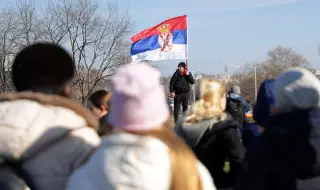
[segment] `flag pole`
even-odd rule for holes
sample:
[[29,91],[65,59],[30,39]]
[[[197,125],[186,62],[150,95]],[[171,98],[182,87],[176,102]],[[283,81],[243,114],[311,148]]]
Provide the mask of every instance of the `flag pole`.
[[[186,20],[187,34],[187,38],[186,53],[186,66],[187,70],[189,70],[188,57],[189,59],[188,55],[189,39],[188,35],[189,36],[188,18],[188,15],[186,15]],[[196,84],[192,85],[193,89],[193,103],[197,102],[196,101],[196,99],[195,94],[196,96],[195,89],[195,85]],[[195,72],[192,72],[193,77],[197,77],[195,75]]]
[[189,44],[188,46],[189,42],[189,37],[188,39],[189,32],[188,27],[189,29],[188,24],[188,15],[186,15],[186,20],[187,34],[187,38],[186,53],[186,67],[188,70],[188,50]]

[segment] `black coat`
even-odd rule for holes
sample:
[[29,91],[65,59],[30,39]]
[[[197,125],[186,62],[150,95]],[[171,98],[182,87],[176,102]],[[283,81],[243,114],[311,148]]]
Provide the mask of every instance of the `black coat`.
[[103,136],[105,136],[108,132],[109,130],[107,129],[108,125],[107,126],[108,122],[108,114],[100,118],[99,123],[99,127],[97,132],[100,137]]
[[[235,186],[237,175],[241,166],[244,154],[244,148],[241,142],[239,131],[239,124],[235,121],[229,116],[226,120],[219,121],[213,120],[205,120],[196,124],[190,126],[186,125],[176,125],[176,133],[183,138],[186,142],[194,151],[199,160],[204,164],[210,173],[212,177],[217,188],[227,188]],[[230,170],[227,174],[223,169],[226,161],[229,161],[230,165]]]
[[194,84],[195,82],[195,81],[191,73],[188,74],[190,75],[183,75],[179,74],[178,69],[173,75],[170,81],[170,92],[174,92],[176,94],[180,94],[185,93],[190,91],[190,84]]
[[320,127],[320,110],[302,110],[276,116],[268,123],[268,127],[249,149],[246,156],[242,173],[239,177],[235,190],[315,190],[320,189]]

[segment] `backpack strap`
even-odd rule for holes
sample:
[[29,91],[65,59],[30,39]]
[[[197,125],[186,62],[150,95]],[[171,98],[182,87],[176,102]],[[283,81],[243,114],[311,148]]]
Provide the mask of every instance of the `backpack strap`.
[[53,146],[67,138],[71,133],[77,130],[82,129],[87,127],[79,127],[75,129],[71,129],[66,131],[56,138],[55,138],[47,143],[47,144],[43,146],[36,151],[32,152],[24,157],[22,156],[20,160],[18,161],[22,162],[25,162],[35,157],[39,154],[43,152],[49,148],[53,147]]
[[68,130],[58,137],[49,142],[44,146],[43,146],[36,151],[31,153],[28,155],[24,157],[22,157],[18,160],[6,160],[7,163],[14,169],[18,176],[22,178],[31,190],[36,190],[36,187],[34,183],[33,182],[34,179],[31,179],[30,175],[23,169],[23,164],[28,161],[32,159],[38,155],[42,153],[46,150],[52,147],[58,143],[62,141],[67,138],[70,134],[72,132],[86,127],[79,127],[79,128]]

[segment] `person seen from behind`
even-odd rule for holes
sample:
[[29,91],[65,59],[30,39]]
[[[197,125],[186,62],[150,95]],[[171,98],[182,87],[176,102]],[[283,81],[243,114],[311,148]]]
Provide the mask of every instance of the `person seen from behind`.
[[111,134],[103,137],[102,144],[86,164],[72,175],[68,184],[68,190],[87,190],[122,189],[133,190],[138,189],[151,190],[215,190],[214,184],[207,170],[197,159],[190,149],[186,146],[182,140],[174,135],[168,126],[170,123],[170,112],[167,105],[165,93],[160,82],[160,72],[145,64],[131,64],[120,67],[112,78],[113,94],[111,98],[111,107],[108,119],[108,123],[113,129]]
[[261,133],[264,129],[264,128],[268,126],[268,122],[269,122],[272,116],[272,109],[274,108],[274,104],[275,100],[274,93],[275,80],[274,79],[270,79],[262,82],[259,89],[257,96],[257,100],[254,106],[253,113],[253,115],[254,119],[259,126],[260,131]]
[[183,112],[187,112],[190,95],[190,84],[194,84],[196,82],[195,81],[191,73],[187,70],[186,65],[183,61],[178,64],[178,68],[176,71],[173,75],[170,81],[170,91],[171,95],[174,99],[174,117],[175,123],[178,119],[181,105],[182,103]]
[[[319,136],[320,130],[320,125],[319,121],[320,115],[320,80],[308,70],[303,68],[293,68],[284,72],[281,76],[276,79],[274,86],[274,103],[271,120],[262,124],[264,127],[264,132],[256,140],[247,153],[242,174],[239,177],[235,190],[312,190],[319,189],[320,185],[320,140]],[[266,106],[265,112],[269,111]]]
[[274,88],[275,80],[273,79],[263,81],[259,88],[255,105],[254,104],[253,115],[254,123],[246,123],[243,130],[242,135],[243,144],[247,147],[255,141],[253,140],[263,132],[264,128],[268,126],[267,124],[270,120],[272,116],[272,111],[271,113],[274,103]]
[[[36,43],[21,50],[15,58],[12,67],[12,80],[17,92],[6,93],[0,94],[0,153],[3,163],[15,163],[18,171],[23,171],[24,175],[23,179],[30,189],[35,190],[39,189],[54,190],[60,190],[65,189],[68,178],[71,173],[86,161],[93,151],[100,143],[100,139],[95,130],[98,126],[98,121],[95,116],[81,105],[69,100],[70,90],[70,83],[75,73],[75,64],[70,55],[63,49],[57,45],[46,43]],[[2,168],[0,178],[1,190],[7,184],[14,183],[11,181],[3,182],[8,178],[1,178],[9,175],[5,175]]]
[[[176,124],[175,131],[195,153],[201,162],[206,166],[215,182],[217,188],[232,188],[235,184],[237,175],[239,171],[244,154],[244,148],[241,142],[239,131],[239,124],[229,115],[225,112],[226,104],[226,88],[222,82],[214,79],[203,79],[197,92],[199,99],[188,111],[185,117],[178,120]],[[226,162],[230,162],[230,171],[225,171],[224,168]]]
[[237,121],[238,121],[241,126],[242,127],[243,127],[246,117],[246,113],[251,110],[249,105],[244,99],[241,95],[241,91],[240,87],[235,85],[236,86],[232,86],[227,96],[227,102],[226,111]]
[[98,90],[91,95],[88,100],[88,106],[91,111],[100,119],[100,125],[98,131],[99,136],[102,136],[108,133],[107,124],[107,116],[109,111],[109,107],[111,95],[111,93],[105,90]]

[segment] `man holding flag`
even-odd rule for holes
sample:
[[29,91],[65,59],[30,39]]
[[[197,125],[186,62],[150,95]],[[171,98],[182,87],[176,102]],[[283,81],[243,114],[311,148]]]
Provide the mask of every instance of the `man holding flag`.
[[184,113],[188,108],[188,103],[190,96],[190,84],[194,84],[196,82],[195,81],[191,73],[189,73],[184,62],[180,62],[178,65],[178,69],[176,71],[173,75],[170,81],[170,91],[173,98],[174,96],[174,117],[175,123],[178,119],[178,117],[181,105],[182,103],[183,111]]
[[[131,47],[131,56],[134,64],[144,60],[155,61],[175,59],[184,60],[188,61],[188,48],[187,44],[188,39],[187,34],[187,15],[171,18],[157,25],[145,30],[140,32],[131,38],[133,43]],[[194,80],[192,76],[187,69],[187,65],[183,62],[181,62],[178,67],[178,69],[173,76],[171,80],[170,86],[170,90],[171,94],[174,98],[174,115],[175,121],[177,121],[180,108],[182,102],[183,107],[183,111],[186,111],[188,107],[188,103],[190,92],[190,84],[194,84]]]

